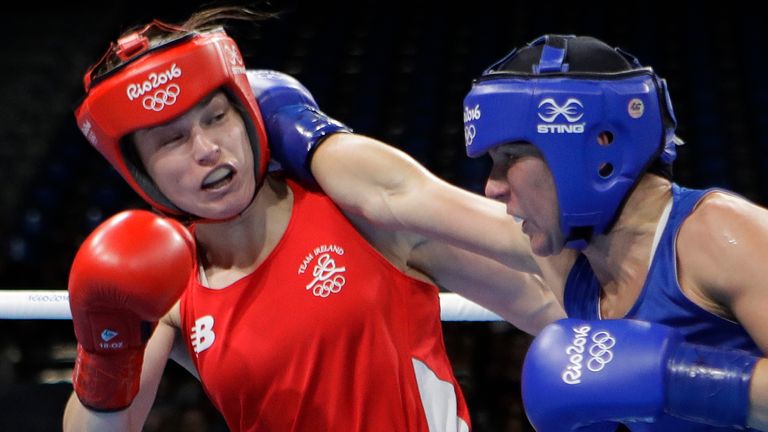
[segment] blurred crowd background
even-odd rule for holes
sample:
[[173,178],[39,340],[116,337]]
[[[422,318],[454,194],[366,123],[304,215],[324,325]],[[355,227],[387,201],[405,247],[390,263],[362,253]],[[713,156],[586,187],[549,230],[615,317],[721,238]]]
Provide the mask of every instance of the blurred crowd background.
[[[470,191],[481,193],[489,161],[469,159],[463,153],[462,101],[474,77],[514,47],[522,45],[545,33],[592,35],[625,49],[667,78],[685,146],[680,148],[674,179],[691,187],[725,186],[763,205],[768,204],[768,97],[765,16],[736,1],[708,6],[695,2],[626,2],[498,1],[444,2],[365,0],[350,1],[273,1],[247,4],[279,16],[256,26],[234,28],[249,67],[281,70],[297,77],[313,94],[323,110],[361,133],[377,137],[408,152],[439,176]],[[5,11],[0,36],[0,289],[66,289],[69,265],[81,241],[99,223],[117,211],[146,206],[78,132],[71,112],[82,94],[82,74],[123,30],[156,18],[177,22],[199,7],[221,2],[115,0],[107,2],[73,2],[69,5],[19,4],[16,12]],[[70,378],[76,344],[70,320],[0,320],[0,431],[58,431],[64,403],[71,390]],[[505,323],[445,323],[446,345],[470,406],[475,432],[531,430],[522,411],[519,393],[519,371],[530,337]],[[222,431],[226,428],[195,380],[174,364],[170,363],[145,431]]]

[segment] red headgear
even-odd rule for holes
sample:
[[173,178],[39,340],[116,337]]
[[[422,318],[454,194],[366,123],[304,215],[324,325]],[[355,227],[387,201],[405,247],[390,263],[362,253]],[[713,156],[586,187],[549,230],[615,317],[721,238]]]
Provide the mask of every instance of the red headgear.
[[[136,130],[161,125],[185,113],[213,91],[223,89],[241,110],[248,132],[253,152],[256,181],[260,183],[266,171],[269,157],[266,134],[261,114],[247,78],[245,65],[235,42],[221,28],[205,32],[189,32],[158,22],[154,22],[139,31],[127,35],[111,46],[104,58],[87,72],[84,79],[86,95],[75,111],[78,126],[91,144],[106,158],[130,185],[151,205],[166,214],[181,216],[186,214],[163,195],[135,157],[126,157],[123,138]],[[151,30],[166,30],[179,36],[152,48],[146,33]],[[98,68],[110,57],[116,55],[123,63],[103,75],[97,75]]]

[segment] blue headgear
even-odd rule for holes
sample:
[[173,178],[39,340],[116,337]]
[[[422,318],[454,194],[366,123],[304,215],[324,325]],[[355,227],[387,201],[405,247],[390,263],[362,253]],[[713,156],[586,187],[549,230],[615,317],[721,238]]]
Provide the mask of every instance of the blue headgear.
[[[464,118],[466,150],[469,157],[479,157],[498,145],[523,141],[534,145],[542,155],[553,175],[559,204],[561,228],[566,239],[566,247],[584,249],[593,234],[603,233],[612,225],[626,197],[650,164],[658,158],[670,166],[676,155],[675,145],[681,143],[675,135],[676,122],[665,82],[651,68],[642,66],[637,59],[620,50],[607,47],[613,56],[620,55],[631,66],[620,72],[585,72],[569,69],[568,57],[568,42],[584,37],[550,35],[540,37],[521,50],[515,50],[489,68],[476,80],[464,101]],[[542,44],[540,57],[529,72],[512,72],[500,70],[524,51]],[[598,140],[602,132],[611,141],[607,144]],[[592,43],[603,44],[595,39],[587,38]]]

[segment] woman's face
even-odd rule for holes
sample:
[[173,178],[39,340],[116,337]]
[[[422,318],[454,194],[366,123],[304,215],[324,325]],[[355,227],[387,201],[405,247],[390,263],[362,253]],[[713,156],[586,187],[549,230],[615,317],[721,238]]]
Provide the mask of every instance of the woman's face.
[[239,112],[223,92],[217,91],[181,116],[163,125],[136,131],[133,136],[137,151],[146,170],[162,193],[179,208],[193,215],[206,219],[225,219],[241,213],[251,202],[256,186],[253,155],[245,124]]
[[559,222],[559,211],[556,190],[553,177],[546,163],[532,144],[515,143],[498,146],[489,152],[494,163],[485,190],[486,196],[506,204],[507,212],[521,222],[523,232],[529,236],[531,247],[534,253],[540,256],[547,256],[559,253],[564,245],[564,240]]

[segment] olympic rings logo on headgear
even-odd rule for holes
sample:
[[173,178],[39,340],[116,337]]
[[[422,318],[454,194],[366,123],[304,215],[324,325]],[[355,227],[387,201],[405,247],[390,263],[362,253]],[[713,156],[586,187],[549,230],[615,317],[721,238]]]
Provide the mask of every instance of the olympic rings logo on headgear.
[[164,89],[161,89],[155,92],[154,94],[144,97],[142,101],[142,106],[146,109],[158,112],[163,110],[166,106],[173,105],[177,100],[177,98],[180,93],[180,87],[175,84],[171,84]]
[[141,96],[147,92],[155,89],[173,80],[180,78],[182,75],[182,69],[175,64],[161,73],[155,72],[150,73],[143,82],[130,84],[126,89],[126,94],[131,101]]
[[471,145],[476,135],[476,129],[474,125],[464,126],[465,146],[467,146]]
[[475,125],[470,123],[471,122],[480,119],[482,114],[481,112],[480,105],[477,103],[473,109],[465,105],[464,109],[463,118],[465,126],[464,125],[465,146],[470,146],[472,143],[476,135],[476,129]]
[[594,344],[590,346],[589,350],[590,358],[587,362],[587,368],[593,372],[600,372],[605,366],[613,360],[613,354],[611,350],[615,345],[616,341],[607,331],[599,331],[592,335],[591,339]]
[[[618,216],[628,195],[656,158],[669,165],[675,158],[675,119],[666,84],[650,67],[643,66],[635,57],[594,38],[569,35],[547,34],[510,53],[489,67],[473,81],[472,88],[464,99],[464,107],[484,106],[483,118],[473,122],[479,133],[466,148],[467,156],[480,157],[503,142],[528,142],[537,149],[550,168],[557,192],[560,226],[566,247],[583,250],[594,237],[607,231]],[[611,132],[613,146],[604,144],[597,137],[602,132]],[[578,67],[574,61],[584,59]]]

